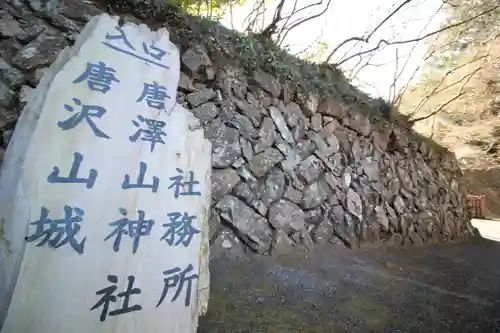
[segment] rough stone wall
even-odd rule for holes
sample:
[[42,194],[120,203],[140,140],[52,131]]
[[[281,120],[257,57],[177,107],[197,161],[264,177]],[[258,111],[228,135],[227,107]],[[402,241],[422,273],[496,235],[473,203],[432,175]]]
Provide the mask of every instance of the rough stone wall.
[[[182,41],[182,37],[170,28],[172,40],[178,44],[181,51],[182,70],[177,99],[200,119],[213,146],[213,207],[211,213],[211,242],[213,249],[232,252],[246,250],[263,254],[284,252],[295,246],[309,248],[315,243],[337,243],[352,247],[376,243],[398,245],[463,239],[475,234],[466,212],[465,193],[459,184],[461,174],[454,156],[443,148],[418,136],[402,126],[360,110],[334,95],[323,97],[316,93],[308,93],[291,82],[277,78],[259,69],[249,73],[237,61],[231,60],[231,51],[224,50],[224,56],[211,54],[202,42]],[[89,17],[103,12],[94,3],[76,0],[64,1],[11,0],[0,4],[0,104],[1,156],[6,148],[27,94],[37,85],[44,69],[50,65],[65,46],[70,45]],[[139,22],[139,18],[127,14],[124,19]],[[148,24],[158,27],[162,23]]]

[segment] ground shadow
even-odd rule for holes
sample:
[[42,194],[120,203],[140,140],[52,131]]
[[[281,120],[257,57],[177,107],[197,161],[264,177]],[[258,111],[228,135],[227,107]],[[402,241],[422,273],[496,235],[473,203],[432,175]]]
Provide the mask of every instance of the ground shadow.
[[499,302],[500,288],[500,266],[498,260],[500,253],[500,243],[477,238],[466,243],[436,244],[396,249],[349,250],[339,246],[332,245],[307,253],[299,252],[278,258],[268,258],[262,257],[238,260],[212,260],[211,265],[211,291],[208,314],[200,320],[199,333],[252,332],[444,332],[500,332]]

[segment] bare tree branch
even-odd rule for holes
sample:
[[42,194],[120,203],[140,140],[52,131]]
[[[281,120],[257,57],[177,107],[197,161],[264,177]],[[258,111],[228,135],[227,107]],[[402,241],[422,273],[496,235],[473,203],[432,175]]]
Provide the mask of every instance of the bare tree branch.
[[[355,47],[359,47],[360,51],[363,49],[364,45],[362,45],[362,41],[356,41],[350,49],[346,51],[338,61],[338,63],[344,62],[342,61],[351,54],[351,52]],[[406,24],[407,26],[408,22],[406,22],[404,27],[400,29],[399,30],[398,28],[399,32],[393,32],[393,34],[390,38],[390,40],[393,40],[406,29]],[[383,44],[385,45],[382,45],[377,49],[372,52],[368,52],[372,56],[369,58],[372,58],[377,54],[375,53],[383,51],[388,45]],[[360,60],[357,65],[359,65],[364,57],[360,57],[359,56]],[[369,64],[367,62],[363,67],[364,67]],[[366,58],[366,53],[365,56]]]
[[[286,26],[292,17],[294,12],[295,13],[297,12],[296,9],[296,8],[298,0],[295,0],[291,13],[292,14],[290,14],[284,18],[285,22],[284,21],[284,26]],[[315,5],[316,4],[311,4],[311,5],[304,7],[298,10],[299,11],[300,11],[306,8],[306,7],[310,7]],[[277,39],[278,39],[279,41],[282,30],[280,32]]]
[[[500,4],[482,12],[468,19],[466,19],[457,23],[449,25],[437,30],[426,34],[420,37],[415,38],[406,40],[394,41],[388,41],[384,39],[381,39],[376,46],[370,49],[360,52],[338,62],[336,65],[341,65],[346,62],[354,58],[374,51],[378,49],[383,45],[399,45],[404,44],[421,41],[422,40],[452,28],[460,26],[470,22],[499,8],[500,8]],[[329,59],[327,56],[327,63]]]
[[[294,7],[289,15],[283,18],[283,20],[287,19],[288,20],[294,15],[295,15],[306,9],[314,7],[322,4],[322,1],[315,3],[307,5],[297,10],[296,11],[296,7],[297,1],[295,1]],[[286,22],[288,22],[287,20]]]
[[423,64],[427,61],[437,52],[441,49],[448,47],[451,44],[455,42],[455,40],[453,40],[443,45],[441,45],[441,46],[437,48],[433,48],[429,49],[420,62],[420,65],[417,66],[412,74],[405,84],[400,90],[398,93],[398,97],[394,103],[393,105],[397,108],[399,108],[402,101],[402,99],[407,90],[410,85],[411,82],[422,67],[422,63]]
[[491,54],[492,44],[486,56],[482,57],[482,61],[480,65],[471,73],[467,74],[464,78],[468,78],[464,81],[456,95],[451,98],[429,114],[425,116],[410,120],[409,123],[412,125],[419,121],[427,119],[433,116],[444,109],[447,106],[465,94],[464,88],[475,74],[483,68],[486,61]]
[[265,7],[265,0],[259,0],[261,1],[256,1],[251,12],[247,15],[243,21],[243,24],[246,24],[246,29],[244,30],[251,31],[252,31],[257,21],[258,17],[262,15],[263,13],[262,9]]
[[411,82],[414,78],[415,76],[421,68],[421,65],[419,65],[414,71],[403,87],[400,90],[396,99],[396,100],[391,104],[397,108],[399,108],[401,104],[402,100],[402,99],[408,88]]
[[[407,58],[406,56],[406,60],[400,72],[397,76],[395,80],[395,81],[399,80],[401,76],[406,69],[408,65],[412,55],[419,43],[420,42],[416,42],[411,49]],[[419,35],[420,36],[429,26],[432,21],[441,10],[442,9],[444,4],[443,3],[436,11],[428,20],[427,24],[420,30]],[[389,101],[393,106],[397,100],[400,100],[401,95],[398,93],[397,97],[396,95],[396,91],[394,90],[394,100]],[[394,82],[394,89],[395,89],[396,82]],[[411,75],[413,76],[417,73],[415,72]],[[417,67],[420,68],[420,66]]]
[[443,0],[442,0],[443,4],[446,4],[450,6],[455,8],[459,7],[459,5],[450,3],[449,1]]
[[234,30],[234,22],[233,7],[233,3],[232,0],[229,4],[230,12],[230,17],[231,29]]
[[408,122],[411,124],[427,119],[441,111],[447,106],[465,94],[465,92],[461,91],[460,92],[446,102],[444,103],[435,110],[429,114],[425,116],[411,120]]
[[433,139],[435,132],[435,123],[436,117],[434,117],[432,118],[431,131],[431,135],[428,137],[431,139]]
[[[465,79],[469,77],[470,73],[464,76],[458,80],[442,89],[439,88],[449,75],[458,69],[462,68],[475,62],[479,60],[484,59],[488,57],[488,54],[480,57],[476,58],[475,57],[471,60],[451,70],[446,71],[445,76],[444,74],[439,83],[434,87],[432,91],[427,94],[419,103],[415,109],[411,112],[409,114],[410,117],[417,113],[429,100],[433,96],[459,83]],[[478,71],[474,71],[474,73],[476,72]]]
[[267,9],[266,6],[265,0],[263,0],[264,2],[263,9],[261,15],[262,17],[260,30],[261,32],[264,28],[265,24],[265,13]]
[[[260,35],[267,38],[273,38],[278,45],[281,45],[291,30],[309,21],[317,18],[323,15],[328,9],[332,0],[320,0],[314,3],[311,3],[297,9],[298,0],[294,0],[291,11],[288,13],[284,14],[286,0],[279,0],[277,7],[274,11],[272,20],[268,25],[260,29]],[[260,15],[262,11],[261,9],[265,0],[260,0],[260,3],[256,4],[251,14],[246,18],[253,17],[253,20],[247,19],[249,23],[248,28],[253,30],[255,26],[255,21]],[[323,9],[318,13],[313,15],[311,10],[310,13],[297,18],[297,15],[307,10],[309,10],[325,5]],[[261,21],[264,25],[264,20]]]
[[[360,57],[358,62],[352,69],[349,73],[348,76],[351,80],[352,79],[358,76],[361,71],[362,70],[367,67],[371,65],[370,62],[376,54],[374,51],[372,54],[371,53],[367,59]],[[364,61],[362,60],[366,60],[364,64],[360,64]]]
[[[459,69],[464,67],[475,62],[483,59],[489,56],[488,54],[480,57],[475,58],[466,63],[465,63],[448,71],[446,72],[452,73]],[[435,91],[435,94],[438,94],[454,86],[463,80],[463,78],[442,88]]]
[[396,61],[394,73],[394,78],[392,83],[390,87],[389,96],[389,100],[392,105],[392,101],[395,99],[396,95],[396,83],[399,76],[398,74],[399,66],[399,50],[400,49],[396,48]]
[[[361,41],[355,41],[357,42],[353,44],[350,49],[346,50],[346,51],[342,56],[340,59],[341,60],[348,56],[354,48],[355,48],[361,44]],[[326,59],[325,62],[327,62]]]
[[[366,67],[381,67],[389,65],[395,63],[395,60],[393,59],[387,61],[378,63],[371,63],[371,62],[366,64]],[[406,53],[403,55],[406,56],[410,55],[410,52]]]
[[[394,100],[390,100],[390,103],[398,108],[401,104],[403,95],[406,91],[411,81],[421,68],[420,64],[414,71],[403,87],[403,88],[399,90],[397,96],[394,90]],[[400,72],[395,79],[394,86],[401,76],[406,69],[408,65],[412,55],[419,43],[420,42],[416,42],[411,49],[403,67]],[[427,29],[432,21],[436,16],[442,9],[444,4],[437,9],[433,15],[429,18],[427,24],[419,31],[419,36]],[[426,61],[437,51],[435,50],[431,51],[427,50],[428,55],[423,58],[422,62]]]
[[316,39],[312,42],[305,48],[300,51],[296,52],[295,55],[297,56],[301,56],[299,55],[303,54],[312,48],[314,44],[318,43],[322,38],[324,33],[323,29]]
[[281,17],[284,4],[286,0],[280,0],[280,1],[274,13],[273,19],[269,25],[261,31],[261,35],[267,38],[271,38],[271,37],[275,32],[277,28],[277,25],[282,18],[283,17]]
[[320,12],[314,15],[307,17],[304,18],[297,22],[292,24],[288,27],[284,26],[282,29],[287,31],[285,32],[280,40],[278,40],[278,45],[282,45],[281,44],[284,40],[290,31],[300,25],[306,22],[319,17],[321,16],[328,10],[332,0],[328,0],[328,1],[324,9]]
[[351,37],[345,40],[338,45],[329,55],[326,60],[326,62],[329,62],[334,54],[342,47],[347,44],[354,41],[368,43],[370,39],[387,21],[406,5],[410,3],[410,2],[414,0],[404,0],[401,4],[386,17],[365,37]]
[[[361,44],[362,41],[358,40],[356,40],[355,43],[351,43],[352,45],[349,49],[348,48],[340,58],[340,60],[341,60],[348,56],[351,52],[354,49]],[[376,12],[378,12],[382,7],[380,4],[375,11]],[[367,25],[367,30],[368,28],[368,23]],[[373,15],[369,16],[372,17],[373,17]]]
[[370,87],[375,90],[378,95],[381,95],[378,86],[377,88],[374,84],[367,82],[359,80],[358,81],[359,85],[357,86],[361,86],[364,85],[368,87]]

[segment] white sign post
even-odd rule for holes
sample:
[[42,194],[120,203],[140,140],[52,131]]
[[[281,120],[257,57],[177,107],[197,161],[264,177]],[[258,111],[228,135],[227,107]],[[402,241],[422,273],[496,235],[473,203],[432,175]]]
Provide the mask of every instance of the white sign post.
[[[2,193],[9,191],[9,207],[2,206],[0,214],[2,262],[5,276],[0,278],[6,297],[0,303],[10,302],[1,333],[173,332],[196,332],[199,314],[206,311],[208,296],[208,216],[210,200],[211,147],[193,115],[175,103],[180,67],[178,50],[169,40],[168,32],[164,29],[152,33],[147,27],[128,24],[119,27],[117,18],[101,15],[90,20],[71,50],[64,51],[41,83],[27,109],[41,108],[41,112],[33,132],[14,188],[6,189],[7,179],[0,182]],[[13,175],[13,163],[6,162],[1,178]],[[26,130],[20,122],[15,132]],[[6,159],[17,154],[7,152]],[[13,141],[23,136],[15,133]]]

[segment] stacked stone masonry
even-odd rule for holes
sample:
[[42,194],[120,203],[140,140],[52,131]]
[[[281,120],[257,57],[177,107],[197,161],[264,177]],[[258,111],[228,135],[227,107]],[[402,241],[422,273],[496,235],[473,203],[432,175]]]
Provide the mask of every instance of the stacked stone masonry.
[[[310,248],[316,243],[335,243],[356,247],[366,244],[418,244],[435,241],[447,241],[463,239],[475,235],[467,214],[465,193],[459,183],[461,174],[453,155],[437,145],[421,139],[406,128],[367,115],[333,98],[320,98],[317,94],[298,91],[291,82],[280,82],[273,76],[258,69],[248,76],[242,66],[229,62],[221,65],[219,60],[210,57],[204,45],[199,43],[185,47],[180,45],[182,69],[177,100],[199,118],[212,145],[212,187],[213,203],[210,222],[212,248],[235,251],[248,250],[263,254],[284,252],[294,247]],[[44,71],[55,59],[61,50],[72,43],[80,30],[91,16],[101,13],[100,9],[89,1],[69,0],[61,1],[11,0],[0,4],[0,102],[1,158],[8,144],[17,119],[28,94],[36,87]]]

